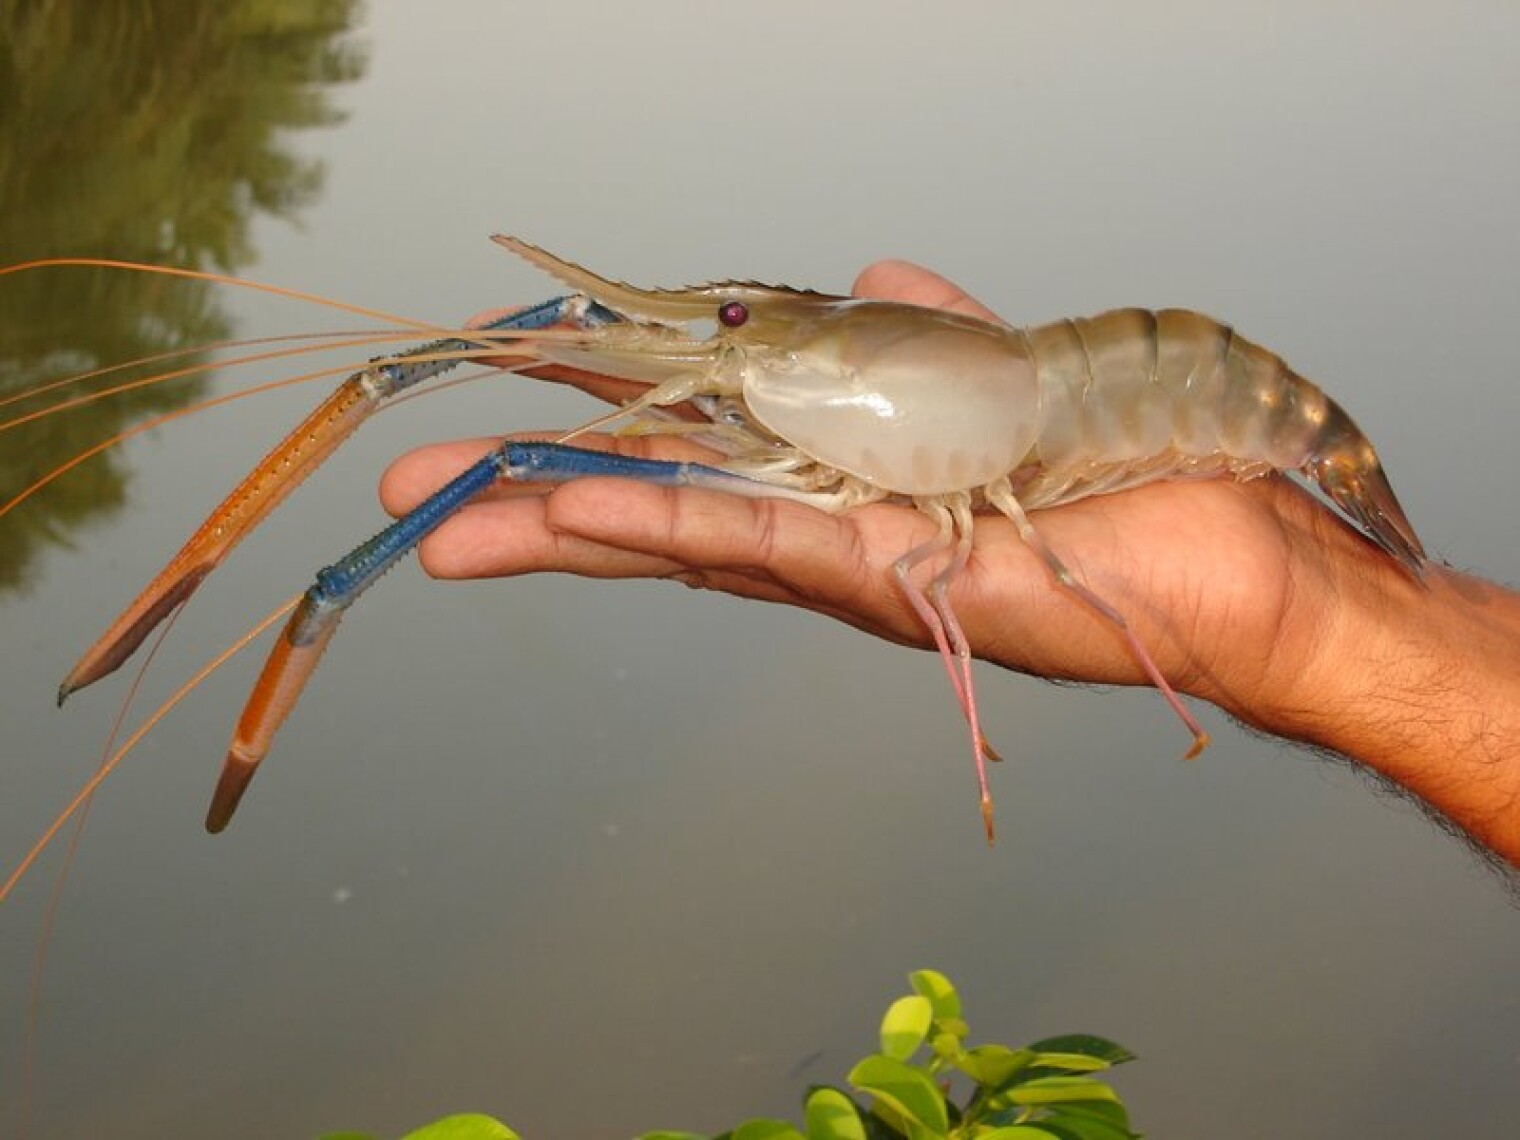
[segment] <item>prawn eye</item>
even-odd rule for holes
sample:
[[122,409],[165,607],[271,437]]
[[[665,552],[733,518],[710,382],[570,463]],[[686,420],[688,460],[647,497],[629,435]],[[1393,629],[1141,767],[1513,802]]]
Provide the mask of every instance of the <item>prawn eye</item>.
[[721,305],[718,311],[718,322],[727,328],[737,328],[742,326],[748,321],[749,311],[746,305],[738,301],[730,301]]

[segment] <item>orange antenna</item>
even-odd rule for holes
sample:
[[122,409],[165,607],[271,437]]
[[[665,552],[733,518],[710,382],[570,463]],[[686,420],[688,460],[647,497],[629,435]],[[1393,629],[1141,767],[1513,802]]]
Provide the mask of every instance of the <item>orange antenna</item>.
[[415,335],[414,331],[359,331],[297,334],[216,342],[174,350],[49,381],[0,398],[0,407],[38,397],[62,388],[131,369],[204,352],[216,352],[297,341],[323,340],[327,343],[203,362],[90,392],[0,424],[0,431],[97,400],[176,379],[225,368],[232,368],[309,353],[409,340]]
[[42,269],[72,267],[103,268],[197,280],[255,291],[288,299],[311,303],[427,333],[435,329],[433,325],[370,308],[336,300],[321,295],[212,272],[160,266],[120,260],[82,257],[69,257],[34,260],[0,268],[0,277]]
[[[317,380],[351,373],[354,369],[351,363],[322,369],[263,383],[246,389],[209,398],[190,406],[148,418],[88,448],[42,476],[0,505],[1,518],[42,489],[85,461],[131,438],[182,417],[189,416],[248,397]],[[408,361],[421,362],[452,359],[468,360],[478,356],[478,352],[463,351],[408,357]],[[2,431],[20,421],[0,425]]]

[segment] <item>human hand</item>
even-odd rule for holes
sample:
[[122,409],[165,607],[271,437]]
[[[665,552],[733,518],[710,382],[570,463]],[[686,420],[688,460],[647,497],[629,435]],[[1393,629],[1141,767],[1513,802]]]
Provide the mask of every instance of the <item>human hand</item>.
[[[1432,564],[1419,584],[1303,489],[1277,475],[1243,484],[1226,479],[1157,483],[1032,514],[1036,530],[1082,581],[1120,611],[1177,689],[1211,701],[1258,729],[1341,752],[1370,766],[1446,816],[1491,850],[1520,868],[1520,595]],[[667,578],[744,597],[803,606],[893,641],[927,647],[929,636],[895,585],[891,563],[935,533],[931,521],[910,506],[877,503],[835,516],[787,501],[744,499],[696,488],[668,489],[610,479],[588,479],[553,488],[500,487],[444,524],[419,548],[423,568],[439,578],[475,578],[558,571],[602,578]],[[1118,629],[1056,583],[1005,517],[979,517],[972,557],[949,594],[975,655],[1016,670],[1063,680],[1140,685],[1145,678]],[[381,498],[391,513],[403,513],[499,441],[479,439],[421,448],[397,460],[384,475]],[[855,295],[941,307],[992,320],[998,319],[951,282],[907,262],[881,262],[859,275]],[[577,444],[643,456],[705,460],[716,458],[684,439],[577,437]],[[631,394],[629,385],[561,368],[539,373],[613,401]]]
[[[1300,489],[1278,478],[1244,485],[1226,481],[1163,483],[1035,514],[1035,525],[1078,576],[1123,613],[1174,684],[1265,726],[1272,706],[1297,704],[1314,679],[1318,638],[1348,565],[1399,588],[1400,573]],[[424,543],[419,554],[427,572],[443,578],[491,577],[550,570],[600,577],[660,577],[752,598],[804,606],[901,643],[929,645],[928,634],[897,588],[890,571],[892,561],[933,534],[933,524],[910,506],[875,504],[838,517],[780,500],[747,500],[699,489],[664,489],[608,480],[588,480],[529,495],[506,487],[465,509]],[[950,594],[976,655],[1022,671],[1069,680],[1133,684],[1145,679],[1116,628],[1055,584],[1006,518],[980,517],[972,560]],[[474,440],[422,448],[395,462],[382,482],[382,500],[392,513],[404,512],[498,441]],[[860,296],[946,308],[991,320],[998,319],[951,282],[904,262],[882,262],[861,273],[854,290]],[[576,442],[639,455],[710,460],[715,457],[684,440],[590,437]],[[628,388],[562,372],[557,377],[612,399]]]

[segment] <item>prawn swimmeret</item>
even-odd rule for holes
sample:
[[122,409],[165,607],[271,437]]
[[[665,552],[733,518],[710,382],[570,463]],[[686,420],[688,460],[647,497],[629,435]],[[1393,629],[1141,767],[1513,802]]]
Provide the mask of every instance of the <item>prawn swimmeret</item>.
[[[1058,582],[1109,621],[1192,735],[1194,756],[1208,739],[1118,611],[1075,578],[1043,540],[1026,513],[1169,478],[1210,475],[1248,479],[1274,471],[1295,472],[1314,483],[1377,545],[1418,579],[1427,560],[1368,440],[1335,402],[1273,355],[1209,318],[1190,311],[1126,309],[1022,330],[939,310],[737,282],[650,291],[610,281],[513,237],[494,240],[560,280],[572,293],[365,365],[258,464],[70,672],[58,691],[61,700],[118,668],[265,516],[372,413],[401,393],[467,359],[507,365],[516,371],[564,367],[643,385],[641,395],[554,443],[506,441],[378,535],[320,573],[281,632],[236,729],[207,819],[209,831],[223,830],[346,610],[365,589],[445,519],[500,480],[555,484],[592,476],[617,476],[671,486],[700,486],[751,497],[781,497],[835,513],[886,499],[911,503],[937,523],[936,537],[897,559],[895,580],[932,636],[968,724],[989,841],[994,827],[985,760],[995,757],[979,727],[968,644],[948,600],[948,587],[969,557],[976,511],[1007,515]],[[627,432],[691,434],[723,458],[710,464],[630,459],[566,445],[577,434],[608,427]],[[715,332],[704,340],[685,331],[695,321],[712,322]]]

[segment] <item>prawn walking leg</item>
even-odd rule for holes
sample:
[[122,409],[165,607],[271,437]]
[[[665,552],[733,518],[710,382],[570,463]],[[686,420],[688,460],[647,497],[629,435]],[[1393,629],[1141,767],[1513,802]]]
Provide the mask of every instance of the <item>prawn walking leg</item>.
[[1005,514],[1017,527],[1023,540],[1045,563],[1059,584],[1069,591],[1117,628],[1124,638],[1131,653],[1150,681],[1192,734],[1195,740],[1183,758],[1195,759],[1210,743],[1209,735],[1191,714],[1121,613],[1073,575],[1035,529],[1015,497],[1007,480],[993,481],[986,491],[987,500]]
[[[976,702],[970,645],[947,599],[950,583],[963,571],[971,551],[972,520],[969,507],[959,500],[953,506],[927,499],[918,505],[940,523],[940,534],[897,559],[892,568],[900,589],[931,635],[969,727],[985,830],[989,844],[995,840],[994,809],[985,763],[1001,759],[982,733]],[[911,571],[924,562],[953,546],[954,550],[949,565],[932,578],[928,594],[911,581]]]

